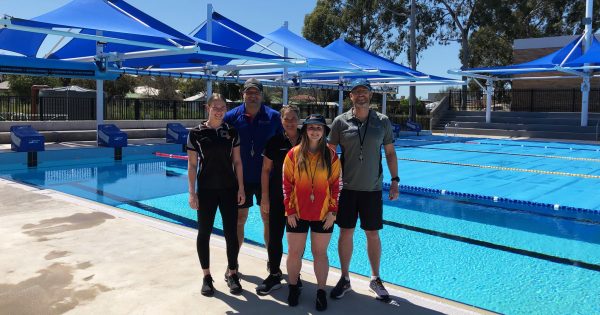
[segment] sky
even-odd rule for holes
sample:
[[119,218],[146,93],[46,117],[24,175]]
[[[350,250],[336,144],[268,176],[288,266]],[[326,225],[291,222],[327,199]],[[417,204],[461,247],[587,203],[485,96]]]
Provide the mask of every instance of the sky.
[[[282,26],[284,21],[288,21],[289,29],[300,36],[305,15],[311,13],[316,4],[316,0],[300,0],[296,1],[268,0],[251,1],[245,0],[215,0],[211,1],[199,0],[127,0],[127,2],[155,18],[186,34],[195,29],[200,23],[206,19],[207,3],[212,3],[214,10],[248,28],[260,34],[267,34]],[[460,46],[457,42],[446,46],[435,45],[421,53],[417,69],[428,74],[454,78],[458,77],[447,74],[447,69],[460,69],[460,62],[458,57]],[[69,2],[71,0],[0,0],[0,14],[7,14],[14,17],[25,18],[32,18],[57,8]],[[417,87],[417,96],[423,99],[427,99],[427,93],[440,91],[444,86],[430,86],[426,87]],[[408,88],[404,87],[399,89],[400,95],[408,96]],[[395,61],[399,62],[406,61],[404,55]]]

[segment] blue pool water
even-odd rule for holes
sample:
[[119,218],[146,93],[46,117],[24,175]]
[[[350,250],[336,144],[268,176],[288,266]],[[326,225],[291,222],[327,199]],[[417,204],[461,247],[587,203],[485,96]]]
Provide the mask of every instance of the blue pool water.
[[[600,216],[595,220],[592,214],[583,220],[557,212],[539,213],[507,208],[503,205],[486,205],[474,200],[443,195],[404,192],[398,202],[384,202],[385,226],[381,233],[383,249],[382,275],[385,281],[501,313],[514,314],[600,314]],[[177,152],[173,147],[164,146],[160,148],[147,148],[125,153],[125,161],[115,163],[108,158],[91,157],[92,149],[79,154],[51,153],[57,156],[37,169],[0,166],[0,176],[40,187],[61,191],[182,225],[195,226],[195,211],[187,207],[187,173],[185,161],[153,157],[150,153],[156,150]],[[520,171],[494,170],[495,177],[513,184],[489,184],[491,170],[470,166],[461,166],[399,160],[403,184],[438,187],[450,190],[468,189],[478,193],[491,193],[518,198],[534,197],[545,191],[571,190],[570,186],[542,184],[544,180],[558,183],[562,177],[536,173],[523,175]],[[544,169],[549,162],[543,157],[536,163],[523,156],[498,155],[490,158],[490,153],[454,152],[475,145],[433,142],[429,145],[432,149],[398,147],[398,157],[432,161],[463,161],[467,159],[473,164],[481,165],[522,163],[519,168]],[[366,256],[364,234],[358,231],[355,236],[355,252],[350,266],[353,272],[369,276],[370,271]],[[245,236],[252,243],[262,244],[262,226],[257,206],[251,208]],[[573,168],[558,164],[563,170],[576,174],[593,174],[595,169],[583,170],[590,161],[566,160]],[[552,155],[593,158],[593,146],[587,152],[559,148]],[[574,178],[585,181],[581,186],[592,185],[589,206],[598,202],[598,180],[591,178]],[[336,228],[329,249],[331,266],[339,267],[337,252],[338,232]],[[477,151],[503,150],[507,153],[519,153],[520,147],[508,150],[508,141],[501,150],[498,142],[490,145],[477,144]],[[568,191],[551,197],[564,205],[577,200],[571,199]],[[437,156],[439,146],[454,150],[450,156],[447,152]],[[222,228],[219,215],[214,226]],[[312,259],[311,251],[306,251],[305,258]],[[522,187],[515,187],[515,175]],[[528,149],[527,154],[538,154]],[[80,159],[65,160],[74,156]]]

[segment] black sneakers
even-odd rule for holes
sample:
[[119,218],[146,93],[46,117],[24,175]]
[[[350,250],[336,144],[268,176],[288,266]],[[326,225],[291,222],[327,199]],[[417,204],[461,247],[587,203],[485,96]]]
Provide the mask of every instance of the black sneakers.
[[264,295],[268,294],[272,291],[281,288],[281,284],[282,276],[281,272],[280,272],[276,274],[270,274],[256,289],[256,293],[259,295]]
[[342,298],[344,296],[346,292],[348,292],[352,290],[350,283],[349,279],[348,281],[344,276],[342,276],[334,288],[331,290],[330,295],[331,298],[338,299]]
[[207,296],[213,296],[214,294],[214,289],[213,282],[214,282],[210,274],[205,276],[204,275],[203,282],[201,292],[202,295]]
[[291,285],[290,283],[289,287],[288,304],[288,305],[292,307],[297,306],[299,302],[300,290],[298,286],[299,285]]
[[239,277],[237,273],[232,273],[234,274],[227,275],[226,281],[229,288],[231,294],[238,295],[242,293],[242,286],[241,286]]
[[317,292],[316,303],[316,307],[317,311],[323,311],[327,309],[327,303],[326,292],[322,289],[318,289]]
[[372,280],[371,281],[369,286],[370,290],[376,294],[376,298],[380,300],[388,300],[389,298],[389,294],[388,292],[383,285],[382,281],[378,276],[376,279]]

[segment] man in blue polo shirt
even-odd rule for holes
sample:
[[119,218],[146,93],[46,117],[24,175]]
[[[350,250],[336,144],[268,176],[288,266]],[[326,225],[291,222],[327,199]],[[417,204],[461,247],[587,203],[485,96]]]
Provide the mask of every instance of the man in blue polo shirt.
[[[251,78],[246,81],[243,87],[243,95],[244,103],[237,107],[227,112],[224,118],[225,122],[233,126],[238,131],[240,138],[240,150],[243,166],[244,184],[246,196],[246,201],[243,205],[239,206],[238,217],[238,236],[240,248],[244,239],[244,227],[248,214],[248,208],[253,205],[253,195],[257,200],[257,204],[260,204],[261,192],[261,173],[263,160],[262,153],[267,142],[273,135],[283,132],[283,128],[281,122],[280,113],[262,103],[262,98],[263,86],[257,79]],[[268,214],[266,215],[261,212],[264,228],[264,235],[265,245],[267,245],[268,237]]]

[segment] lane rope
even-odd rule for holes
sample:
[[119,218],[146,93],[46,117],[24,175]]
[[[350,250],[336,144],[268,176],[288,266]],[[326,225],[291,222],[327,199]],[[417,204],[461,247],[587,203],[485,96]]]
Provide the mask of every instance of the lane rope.
[[550,171],[539,170],[516,168],[476,164],[466,163],[450,162],[427,160],[407,158],[398,158],[398,160],[404,161],[437,164],[448,165],[468,167],[472,167],[486,169],[492,169],[506,171],[511,171],[531,173],[550,175],[566,176],[571,177],[576,177],[590,179],[600,179],[600,175],[594,175],[573,173]]

